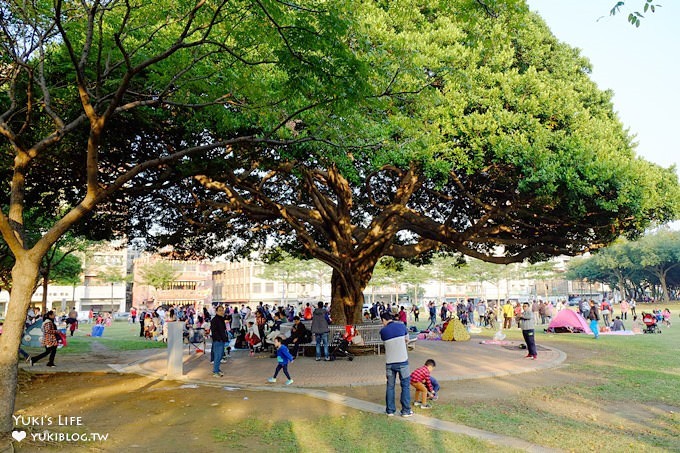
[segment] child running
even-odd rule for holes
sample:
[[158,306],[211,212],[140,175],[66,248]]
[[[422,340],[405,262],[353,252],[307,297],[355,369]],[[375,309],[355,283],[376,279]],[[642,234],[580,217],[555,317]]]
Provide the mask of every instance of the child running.
[[288,379],[286,382],[286,385],[291,385],[294,381],[290,376],[288,370],[288,364],[294,360],[286,345],[282,344],[283,339],[281,336],[277,336],[274,340],[274,345],[276,349],[277,361],[278,362],[273,377],[269,378],[267,382],[275,383],[277,378],[278,373],[282,370],[285,375]]
[[432,384],[430,375],[436,364],[433,359],[427,359],[424,366],[418,368],[411,373],[410,380],[410,384],[416,389],[414,399],[414,406],[423,408],[424,409],[430,409],[432,406],[427,403],[428,396],[434,396],[435,392]]

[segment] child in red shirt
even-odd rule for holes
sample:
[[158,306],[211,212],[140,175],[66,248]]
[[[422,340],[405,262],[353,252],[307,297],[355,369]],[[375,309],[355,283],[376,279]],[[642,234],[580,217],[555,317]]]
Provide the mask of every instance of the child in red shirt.
[[434,391],[430,376],[431,372],[435,368],[436,364],[433,359],[427,359],[424,366],[418,368],[411,373],[410,379],[410,383],[415,389],[414,406],[419,406],[424,409],[428,409],[432,406],[426,403],[429,395],[434,395]]

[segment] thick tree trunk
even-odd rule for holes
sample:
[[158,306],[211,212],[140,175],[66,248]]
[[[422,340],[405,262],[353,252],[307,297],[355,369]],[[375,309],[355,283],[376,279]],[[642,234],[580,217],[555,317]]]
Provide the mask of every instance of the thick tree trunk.
[[331,315],[335,324],[339,324],[344,323],[345,325],[354,324],[360,321],[364,299],[363,291],[367,283],[360,278],[348,272],[344,277],[336,270],[334,269],[331,280]]
[[668,304],[670,301],[666,278],[666,272],[662,271],[658,271],[658,277],[659,279],[662,292],[662,296],[664,303]]
[[26,259],[17,259],[12,271],[12,288],[6,317],[3,327],[3,332],[0,338],[0,446],[8,442],[13,428],[13,416],[17,384],[18,351],[26,318],[26,314],[34,289],[35,282],[38,275],[38,262],[32,262]]
[[622,277],[619,281],[619,292],[620,290],[622,300],[625,299],[627,299],[627,293],[625,285],[623,280]]

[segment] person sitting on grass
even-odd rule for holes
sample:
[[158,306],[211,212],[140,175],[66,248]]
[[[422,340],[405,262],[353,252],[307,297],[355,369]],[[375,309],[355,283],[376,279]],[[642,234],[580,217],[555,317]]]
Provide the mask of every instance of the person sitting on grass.
[[277,366],[274,375],[268,379],[268,383],[275,383],[277,378],[278,373],[282,370],[284,374],[287,378],[286,385],[290,385],[294,382],[290,375],[288,371],[288,364],[293,362],[294,358],[291,354],[286,345],[283,344],[283,340],[281,336],[277,336],[274,340],[274,345],[277,351]]
[[616,316],[614,320],[611,325],[611,331],[624,331],[625,329],[624,325],[621,319],[620,320],[620,316]]
[[415,389],[414,406],[418,407],[419,406],[424,409],[429,409],[432,407],[427,402],[428,397],[434,397],[435,393],[430,374],[436,365],[435,361],[432,359],[427,359],[424,366],[418,368],[411,373],[410,379],[410,383]]

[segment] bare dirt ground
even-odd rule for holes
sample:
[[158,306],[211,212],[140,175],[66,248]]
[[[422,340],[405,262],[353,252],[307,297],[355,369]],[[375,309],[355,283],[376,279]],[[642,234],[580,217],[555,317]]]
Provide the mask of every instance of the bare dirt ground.
[[[215,451],[217,445],[212,429],[229,429],[230,425],[249,417],[257,417],[269,420],[311,419],[325,415],[346,415],[353,410],[320,400],[293,395],[248,391],[232,391],[211,387],[183,388],[181,382],[161,381],[139,376],[94,373],[74,374],[31,375],[23,372],[16,406],[16,415],[52,417],[53,425],[44,427],[39,425],[25,427],[29,434],[14,450],[21,452],[46,451],[132,451],[159,452],[195,451],[208,452]],[[31,440],[31,433],[40,433],[45,429],[60,432],[109,434],[107,441],[77,442]],[[54,427],[58,416],[76,416],[81,418],[82,426]],[[243,436],[251,436],[255,433],[243,432]],[[229,444],[222,446],[222,451],[228,450]],[[290,409],[304,407],[304,411]],[[257,440],[252,447],[257,451]]]

